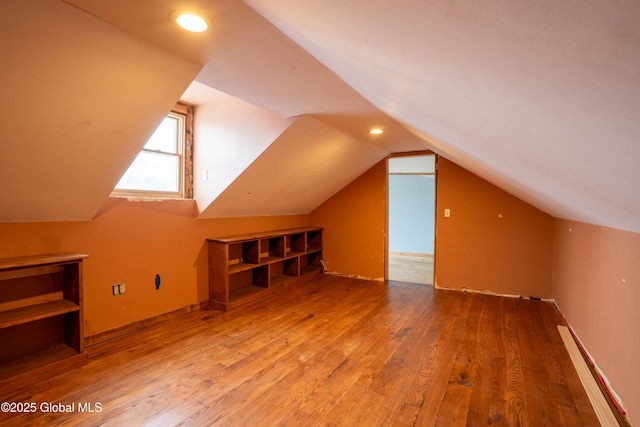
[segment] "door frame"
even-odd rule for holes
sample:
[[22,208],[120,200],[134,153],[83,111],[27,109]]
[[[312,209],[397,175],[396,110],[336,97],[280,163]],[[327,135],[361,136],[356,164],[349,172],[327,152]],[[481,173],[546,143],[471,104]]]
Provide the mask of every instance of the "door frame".
[[436,283],[437,265],[436,261],[437,257],[437,238],[438,186],[438,154],[430,150],[418,151],[395,153],[389,154],[386,159],[385,186],[385,194],[386,198],[385,205],[385,237],[384,260],[384,279],[387,283],[389,279],[389,191],[389,162],[392,158],[421,156],[430,155],[434,155],[434,243],[433,266],[433,287],[436,288]]

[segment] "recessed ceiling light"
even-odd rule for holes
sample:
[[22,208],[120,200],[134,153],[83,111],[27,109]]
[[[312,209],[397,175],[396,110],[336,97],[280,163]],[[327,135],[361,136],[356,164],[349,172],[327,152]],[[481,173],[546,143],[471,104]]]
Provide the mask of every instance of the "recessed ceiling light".
[[208,29],[208,25],[205,19],[193,13],[178,13],[175,20],[178,25],[182,28],[188,31],[193,32],[202,32]]
[[383,130],[379,128],[374,128],[370,130],[369,133],[373,135],[378,135],[383,133]]

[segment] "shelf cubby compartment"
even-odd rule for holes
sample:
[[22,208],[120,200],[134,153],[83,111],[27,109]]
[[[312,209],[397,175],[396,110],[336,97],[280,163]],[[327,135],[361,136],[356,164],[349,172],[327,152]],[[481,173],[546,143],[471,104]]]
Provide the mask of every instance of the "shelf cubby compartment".
[[269,286],[269,266],[263,265],[249,270],[245,270],[235,273],[229,275],[229,302],[234,302],[248,297],[254,294],[262,291]]
[[276,286],[281,283],[285,283],[289,281],[293,278],[299,277],[299,259],[295,257],[276,262],[270,264],[270,287]]
[[260,263],[267,263],[277,261],[283,258],[285,254],[285,240],[284,236],[276,236],[262,239],[261,238],[260,245]]
[[300,264],[299,257],[295,257],[284,260],[283,265],[283,274],[292,277],[296,277],[300,276]]
[[305,233],[293,233],[286,236],[286,256],[288,257],[300,255],[304,253],[306,249],[306,244]]
[[259,240],[248,240],[250,241],[239,242],[228,245],[228,263],[230,267],[240,270],[251,268],[257,264],[259,264]]
[[322,270],[322,266],[321,262],[322,256],[322,252],[319,250],[312,252],[310,252],[300,257],[300,275],[307,274],[314,271]]
[[302,228],[248,234],[207,239],[208,254],[209,300],[211,308],[225,311],[264,296],[293,284],[309,274],[322,272],[320,261],[322,250],[322,229],[317,227],[300,227]]
[[0,342],[11,342],[11,346],[4,348],[0,358],[0,378],[12,375],[11,369],[24,364],[24,359],[37,354],[41,355],[46,354],[47,350],[62,346],[66,346],[78,355],[78,350],[74,348],[74,343],[67,336],[66,329],[70,327],[76,322],[77,312],[71,312],[53,315],[28,322],[20,323],[0,329]]
[[323,242],[322,241],[322,230],[311,230],[306,233],[307,237],[307,251],[317,250],[322,249]]
[[284,272],[283,261],[280,261],[269,264],[269,283],[270,287],[276,286],[280,283],[284,282],[286,279]]

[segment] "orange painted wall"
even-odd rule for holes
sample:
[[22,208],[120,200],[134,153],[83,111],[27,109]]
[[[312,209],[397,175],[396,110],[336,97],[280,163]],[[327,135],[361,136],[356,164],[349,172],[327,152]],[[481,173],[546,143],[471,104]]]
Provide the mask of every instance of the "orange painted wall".
[[[0,257],[8,257],[58,252],[79,252],[89,254],[84,266],[85,335],[88,336],[205,301],[208,294],[205,238],[247,232],[281,229],[308,225],[307,215],[249,218],[195,220],[196,210],[195,201],[132,202],[121,199],[110,199],[93,221],[81,222],[21,223],[0,224]],[[111,296],[111,284],[126,283],[125,295]],[[159,273],[162,279],[160,290],[155,291],[154,278]]]
[[554,238],[554,267],[553,296],[558,306],[572,328],[610,382],[613,390],[620,396],[632,422],[640,423],[640,385],[637,378],[640,367],[640,312],[637,307],[640,302],[640,234],[566,220],[556,219]]
[[[449,161],[440,156],[438,165],[437,186],[437,217],[435,280],[437,287],[456,289],[466,288],[497,293],[548,298],[552,297],[553,229],[553,218],[548,215]],[[451,215],[448,219],[444,217],[444,208],[450,209]]]
[[[437,219],[436,254],[436,283],[441,287],[456,289],[466,288],[499,293],[551,298],[553,218],[452,163],[440,157],[437,184],[439,210]],[[384,277],[386,234],[386,161],[382,161],[308,215],[311,224],[325,227],[324,258],[329,264],[329,272],[379,279]],[[451,218],[443,218],[443,207],[451,209]]]
[[323,256],[330,272],[382,280],[384,276],[386,221],[386,161],[381,161],[309,214],[310,225],[324,226],[324,251]]

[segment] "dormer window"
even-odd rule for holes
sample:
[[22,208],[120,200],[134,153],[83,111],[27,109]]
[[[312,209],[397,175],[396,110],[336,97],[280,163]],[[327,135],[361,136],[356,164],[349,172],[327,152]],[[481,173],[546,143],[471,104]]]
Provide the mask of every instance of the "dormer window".
[[139,153],[120,180],[113,191],[112,196],[135,198],[192,198],[192,129],[193,107],[179,102],[161,123]]

